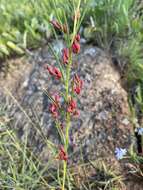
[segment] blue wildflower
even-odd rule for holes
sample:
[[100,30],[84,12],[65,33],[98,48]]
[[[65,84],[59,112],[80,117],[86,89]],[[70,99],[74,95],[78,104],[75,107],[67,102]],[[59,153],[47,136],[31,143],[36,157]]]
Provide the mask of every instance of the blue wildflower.
[[137,128],[137,131],[138,135],[143,135],[143,128]]
[[115,151],[115,155],[118,160],[122,159],[125,154],[126,156],[127,150],[126,149],[118,148],[116,148]]

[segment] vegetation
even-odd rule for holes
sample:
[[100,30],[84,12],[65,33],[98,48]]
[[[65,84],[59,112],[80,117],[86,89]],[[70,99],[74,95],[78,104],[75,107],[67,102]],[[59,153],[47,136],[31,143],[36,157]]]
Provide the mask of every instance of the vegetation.
[[41,42],[43,38],[48,38],[50,34],[49,19],[53,16],[54,12],[52,10],[50,6],[50,1],[43,0],[43,1],[24,0],[20,1],[19,0],[9,1],[1,0],[0,3],[0,53],[0,57],[7,57],[11,54],[14,53],[19,54],[23,54],[25,49],[27,48],[31,48],[35,47]]
[[[142,54],[143,30],[143,21],[142,10],[143,6],[140,1],[128,0],[85,0],[81,1],[81,19],[77,26],[71,22],[71,16],[74,11],[71,2],[78,2],[75,0],[70,1],[64,0],[16,0],[0,0],[0,59],[4,60],[14,55],[24,55],[27,51],[38,47],[42,44],[46,44],[50,37],[58,36],[62,37],[66,40],[68,46],[72,45],[75,36],[76,35],[80,25],[82,26],[80,31],[81,35],[89,42],[95,44],[111,54],[113,61],[117,62],[126,83],[126,87],[129,92],[129,99],[132,115],[131,119],[133,123],[135,132],[141,127],[139,119],[143,112],[143,58]],[[6,115],[7,108],[0,103],[0,189],[5,190],[14,189],[18,190],[37,189],[48,189],[55,190],[60,188],[67,189],[104,189],[116,190],[122,185],[122,177],[103,163],[80,163],[77,167],[84,173],[81,177],[82,181],[79,187],[79,180],[76,173],[73,172],[73,168],[64,169],[64,173],[60,168],[50,167],[53,163],[49,160],[46,164],[42,162],[34,152],[34,149],[29,148],[26,134],[23,141],[20,141],[16,135],[15,131],[9,128],[10,119]],[[142,168],[143,158],[135,152],[134,148],[128,151],[128,158],[135,168],[131,173],[137,174],[143,179],[143,172]],[[54,30],[50,22],[56,19],[61,23],[69,23],[69,29],[74,28],[73,33],[68,37],[60,31]],[[94,184],[91,178],[86,176],[85,171],[89,166],[96,175]],[[69,69],[63,70],[60,68],[61,73],[68,73]],[[68,84],[69,78],[66,76],[67,81],[64,81],[67,88]],[[65,96],[69,96],[67,89]],[[63,141],[65,141],[70,137],[67,136]],[[67,150],[67,143],[64,148]],[[64,161],[64,167],[67,167],[65,163]],[[135,89],[133,93],[131,89]],[[139,135],[142,139],[142,134]],[[49,142],[46,142],[49,147]],[[65,185],[65,179],[67,182]],[[143,144],[143,139],[141,145]]]

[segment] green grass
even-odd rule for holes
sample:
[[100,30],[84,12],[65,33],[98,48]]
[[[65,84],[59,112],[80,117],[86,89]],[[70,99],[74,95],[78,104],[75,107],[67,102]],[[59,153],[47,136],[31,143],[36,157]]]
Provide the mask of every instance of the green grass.
[[[4,59],[11,56],[13,54],[24,54],[27,47],[29,49],[39,47],[41,43],[42,44],[46,42],[49,38],[51,34],[51,28],[49,23],[49,19],[50,20],[56,17],[60,17],[64,19],[64,12],[69,13],[67,14],[66,14],[68,19],[72,19],[70,18],[73,13],[73,11],[71,7],[72,1],[60,0],[53,0],[55,1],[49,0],[41,0],[43,1],[35,0],[21,0],[23,1],[15,0],[12,1],[8,0],[0,0],[0,58]],[[54,11],[54,7],[56,4],[56,12]],[[83,4],[84,6],[84,2],[83,0]]]
[[[93,1],[91,0],[91,7],[90,7],[88,12],[87,13],[87,17],[85,18],[87,21],[87,26],[89,26],[88,30],[86,31],[85,32],[85,36],[87,35],[88,38],[88,31],[90,32],[90,28],[92,33],[94,30],[93,35],[91,35],[92,40],[98,44],[98,46],[102,47],[104,49],[110,50],[110,49],[113,44],[117,39],[118,38],[123,38],[126,34],[127,36],[130,28],[130,23],[132,19],[132,14],[134,4],[134,0],[125,0],[127,1],[121,0],[109,0]],[[89,17],[90,15],[90,20],[88,19]]]
[[[28,144],[28,135],[26,132],[22,141],[17,136],[16,130],[10,128],[10,121],[7,117],[7,108],[1,104],[0,107],[0,161],[1,159],[0,166],[0,189],[5,190],[15,189],[16,190],[47,190],[47,189],[51,190],[55,190],[59,188],[62,180],[62,174],[59,169],[54,168],[55,159],[51,160],[45,163],[41,160],[38,154],[34,153],[34,148]],[[117,175],[115,171],[110,168],[111,167],[104,165],[106,164],[102,161],[98,162],[81,163],[81,164],[77,165],[79,171],[81,171],[80,180],[80,184],[78,184],[79,173],[75,172],[74,168],[69,168],[67,175],[68,175],[68,184],[66,184],[67,190],[73,189],[74,190],[80,190],[81,188],[87,190],[95,190],[96,187],[103,188],[106,190],[110,189],[118,189],[117,186],[121,184],[122,180],[121,176]],[[86,172],[91,170],[88,168],[92,168],[92,174],[91,176]]]
[[142,52],[143,48],[142,44],[143,40],[143,33],[142,35],[143,27],[142,5],[139,1],[129,0],[102,0],[98,1],[90,0],[90,5],[86,15],[83,23],[84,27],[84,35],[90,42],[95,44],[111,54],[112,57],[116,58],[120,66],[123,73],[127,79],[129,87],[134,82],[142,82],[143,78],[143,59]]
[[0,3],[0,57],[6,57],[13,53],[19,54],[23,54],[25,49],[27,48],[31,48],[39,46],[37,45],[42,42],[43,38],[48,38],[50,34],[50,29],[48,20],[52,17],[53,13],[52,9],[51,9],[49,1],[43,0],[44,1],[23,0],[22,1],[16,0],[12,0],[14,1],[6,0],[1,0]]

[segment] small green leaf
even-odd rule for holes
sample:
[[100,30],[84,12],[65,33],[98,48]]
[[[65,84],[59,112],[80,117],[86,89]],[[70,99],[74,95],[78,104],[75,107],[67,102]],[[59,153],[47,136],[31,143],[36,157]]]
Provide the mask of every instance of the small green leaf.
[[9,52],[6,46],[2,44],[0,44],[0,52],[1,52],[6,55],[9,55]]
[[26,50],[27,44],[27,31],[25,31],[23,37],[23,46]]
[[12,42],[10,41],[8,41],[7,44],[7,46],[17,53],[19,54],[23,54],[25,52],[23,50]]

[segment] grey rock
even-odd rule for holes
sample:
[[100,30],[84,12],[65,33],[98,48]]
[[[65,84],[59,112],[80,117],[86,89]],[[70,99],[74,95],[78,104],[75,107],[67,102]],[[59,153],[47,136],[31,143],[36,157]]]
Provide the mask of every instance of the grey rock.
[[[129,147],[131,143],[131,123],[125,119],[130,117],[126,91],[122,87],[120,81],[120,75],[113,65],[109,55],[108,55],[100,49],[92,46],[85,46],[81,48],[81,54],[77,57],[74,58],[76,64],[73,65],[73,72],[78,72],[84,81],[84,88],[80,97],[78,97],[78,104],[80,111],[80,119],[73,119],[70,133],[73,138],[73,142],[77,145],[73,148],[71,144],[70,159],[74,162],[80,161],[80,151],[82,150],[83,157],[85,161],[92,160],[99,158],[105,158],[110,157],[114,158],[114,153],[115,147]],[[40,49],[32,53],[32,56],[24,61],[25,65],[21,64],[18,69],[20,73],[15,81],[12,79],[13,75],[12,74],[1,82],[0,91],[0,100],[6,102],[6,99],[8,99],[10,107],[8,107],[8,115],[13,118],[11,126],[17,129],[18,134],[21,139],[24,139],[24,136],[27,130],[29,134],[29,145],[33,147],[33,149],[43,160],[47,160],[52,154],[49,150],[39,134],[38,130],[42,130],[47,139],[58,145],[61,143],[55,126],[48,109],[50,101],[44,93],[43,89],[47,89],[48,92],[58,92],[61,88],[59,82],[55,82],[44,69],[44,64],[55,64],[54,57],[49,54],[49,50],[46,46],[44,49]],[[4,87],[4,82],[6,89],[7,87],[19,103],[15,102],[11,95],[6,93]],[[61,41],[55,50],[60,52],[63,46]]]

